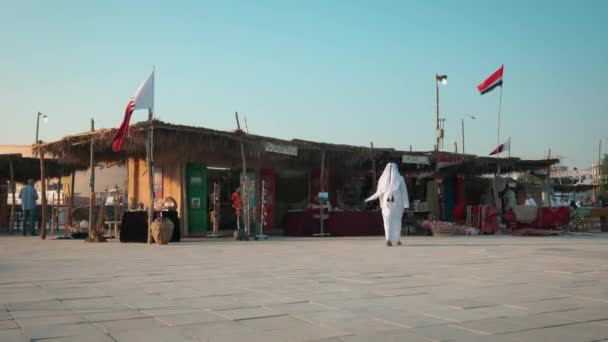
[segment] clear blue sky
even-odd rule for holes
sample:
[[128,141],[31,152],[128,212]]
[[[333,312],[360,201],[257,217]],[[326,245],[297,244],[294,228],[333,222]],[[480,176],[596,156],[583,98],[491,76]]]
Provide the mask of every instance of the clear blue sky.
[[[465,121],[467,153],[487,154],[495,145],[499,90],[480,97],[475,86],[504,63],[505,67],[501,138],[512,137],[513,155],[540,159],[550,147],[554,155],[562,155],[566,165],[584,167],[596,162],[599,138],[608,138],[607,102],[608,54],[606,19],[608,1],[358,1],[70,1],[1,1],[0,24],[0,86],[1,144],[32,143],[35,133],[35,113],[40,110],[50,116],[48,125],[41,125],[41,139],[51,140],[88,129],[91,115],[99,127],[118,127],[128,99],[156,64],[156,113],[163,121],[221,129],[234,129],[234,110],[246,115],[251,133],[281,137],[365,145],[373,140],[376,146],[430,150],[434,142],[435,108],[435,72],[449,74],[448,85],[440,89],[442,117],[447,117],[445,150],[453,150],[454,140],[460,145],[460,117],[471,112],[478,119]],[[134,121],[145,120],[146,112],[135,112]]]

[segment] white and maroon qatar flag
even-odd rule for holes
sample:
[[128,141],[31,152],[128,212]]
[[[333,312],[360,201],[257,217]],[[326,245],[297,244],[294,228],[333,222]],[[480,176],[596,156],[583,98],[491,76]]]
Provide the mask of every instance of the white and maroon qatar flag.
[[146,109],[153,110],[154,106],[154,71],[150,75],[140,86],[133,97],[129,101],[126,108],[124,118],[118,130],[113,134],[112,150],[116,152],[120,151],[127,136],[131,116],[134,110],[141,109]]
[[502,144],[501,144],[490,153],[490,155],[494,155],[500,153],[504,151],[510,151],[510,147],[511,139],[510,137]]
[[484,81],[480,84],[477,87],[481,95],[485,94],[491,91],[495,88],[499,86],[502,86],[503,82],[503,75],[504,65],[501,65],[501,67],[489,77]]

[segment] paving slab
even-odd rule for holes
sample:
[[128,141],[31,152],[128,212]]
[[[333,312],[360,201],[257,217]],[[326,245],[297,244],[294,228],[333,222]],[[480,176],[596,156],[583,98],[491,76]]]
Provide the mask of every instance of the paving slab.
[[173,328],[152,327],[144,329],[137,329],[116,331],[111,333],[112,341],[125,342],[139,342],[143,341],[150,342],[164,342],[187,341],[202,341],[199,339],[195,339],[195,337],[189,336],[179,329]]
[[62,315],[69,315],[74,313],[73,311],[65,309],[59,310],[36,310],[16,311],[12,311],[8,313],[15,319],[28,318],[33,318],[46,317]]
[[163,328],[170,327],[164,323],[153,318],[138,318],[136,319],[128,319],[113,321],[107,321],[95,323],[95,326],[102,330],[104,332],[108,334],[113,334],[125,331],[134,330],[148,330],[156,328]]
[[272,335],[285,338],[287,340],[294,340],[307,341],[331,338],[350,335],[351,333],[333,327],[321,325],[309,322],[296,318],[288,316],[271,317],[243,320],[240,323],[257,331],[263,331]]
[[37,301],[15,302],[5,304],[6,309],[9,311],[31,311],[54,310],[61,310],[66,309],[65,305],[59,300],[45,300],[41,301]]
[[286,315],[278,311],[264,307],[252,307],[250,308],[244,308],[221,310],[214,310],[213,312],[217,315],[233,320],[241,320],[257,318],[279,316]]
[[466,329],[482,332],[488,334],[497,334],[521,331],[533,329],[540,329],[547,327],[572,324],[577,322],[574,318],[563,317],[555,316],[551,314],[535,314],[531,315],[500,318],[494,318],[482,320],[458,323],[453,323],[451,324]]
[[30,342],[31,340],[30,338],[23,333],[21,329],[8,329],[6,330],[0,330],[0,341],[22,342]]
[[579,323],[581,324],[576,324],[530,330],[519,332],[506,334],[507,337],[511,337],[523,341],[539,341],[543,340],[550,341],[562,341],[566,342],[577,341],[600,341],[608,339],[608,327],[591,323]]
[[60,325],[40,326],[24,327],[23,331],[26,336],[33,340],[38,340],[69,337],[81,337],[85,336],[92,337],[103,337],[107,335],[89,323],[81,323],[79,324],[66,324]]
[[413,342],[434,342],[434,340],[416,334],[410,329],[403,329],[390,331],[378,332],[371,332],[348,336],[339,337],[338,340],[345,342],[365,342],[372,341],[395,342],[400,342],[404,341]]
[[19,325],[13,320],[2,320],[4,321],[0,321],[0,330],[10,329],[14,329],[19,328]]
[[368,333],[372,331],[380,332],[404,329],[407,326],[375,317],[354,314],[354,313],[342,311],[323,311],[321,312],[306,312],[294,314],[293,317],[309,322],[324,326],[332,327],[349,333],[356,334]]
[[41,317],[33,318],[19,318],[15,320],[20,326],[25,328],[30,327],[43,326],[56,325],[69,324],[88,323],[89,321],[84,316],[76,314],[71,314],[67,315],[57,315]]
[[86,313],[82,315],[86,320],[90,322],[98,322],[119,321],[135,319],[146,318],[152,318],[152,316],[140,311],[134,310],[125,310],[123,311],[108,311],[93,313]]
[[203,324],[191,325],[181,327],[182,333],[199,341],[216,341],[221,342],[240,341],[265,342],[263,341],[274,342],[285,341],[284,337],[272,335],[271,333],[253,329],[233,321],[224,321],[222,322],[215,322]]
[[484,332],[468,329],[464,329],[460,327],[452,325],[440,325],[438,326],[415,328],[412,329],[412,333],[432,340],[439,341],[448,341],[458,339],[464,339],[464,340],[480,336],[491,335]]
[[229,319],[216,313],[208,311],[196,311],[183,314],[172,315],[164,316],[156,316],[155,319],[160,321],[169,326],[173,326],[190,325],[195,324],[217,322],[224,321]]
[[[0,280],[0,317],[0,341],[27,340],[32,337],[69,341],[90,340],[94,341],[183,340],[216,341],[252,340],[257,341],[415,341],[493,341],[506,342],[531,340],[602,339],[608,323],[608,234],[587,237],[524,238],[507,236],[435,237],[407,237],[403,248],[386,248],[379,237],[311,239],[273,238],[267,241],[236,242],[231,240],[186,239],[181,243],[158,246],[112,242],[105,244],[84,244],[79,241],[57,240],[0,236]],[[578,335],[565,331],[568,326]]]

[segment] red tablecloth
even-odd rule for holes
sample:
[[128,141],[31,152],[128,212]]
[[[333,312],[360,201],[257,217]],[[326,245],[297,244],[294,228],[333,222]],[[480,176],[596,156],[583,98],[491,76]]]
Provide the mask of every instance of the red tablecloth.
[[493,234],[498,231],[498,226],[497,222],[498,212],[494,207],[486,205],[472,205],[470,212],[470,224],[474,227],[479,228],[482,233]]
[[[329,213],[329,217],[325,222],[325,233],[329,233],[332,236],[359,236],[384,235],[383,221],[380,211],[335,211]],[[288,212],[285,217],[284,222],[285,234],[288,236],[310,236],[320,232],[320,225],[319,220],[313,218],[313,212],[309,211],[302,211],[300,212]]]
[[564,206],[562,207],[544,207],[538,208],[538,212],[536,220],[530,223],[516,222],[515,216],[512,211],[506,212],[504,216],[505,220],[516,225],[516,228],[527,228],[550,229],[568,225],[570,220],[569,207]]
[[565,206],[560,207],[552,207],[554,208],[545,207],[539,208],[539,212],[538,217],[540,221],[538,228],[553,228],[568,225],[570,217],[569,212],[569,207]]
[[482,233],[494,234],[498,231],[498,227],[497,220],[499,214],[496,208],[490,206],[486,206],[484,216],[483,214],[484,219],[482,223],[480,228]]

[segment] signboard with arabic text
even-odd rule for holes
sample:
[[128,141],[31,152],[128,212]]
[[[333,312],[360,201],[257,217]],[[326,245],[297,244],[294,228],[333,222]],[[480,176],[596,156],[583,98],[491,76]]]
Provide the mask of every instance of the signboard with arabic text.
[[429,158],[428,156],[410,155],[404,154],[402,157],[402,163],[407,164],[419,164],[426,165],[430,164]]
[[288,145],[281,145],[270,142],[266,142],[265,145],[265,151],[268,152],[283,154],[293,156],[297,156],[298,152],[298,151],[296,146]]

